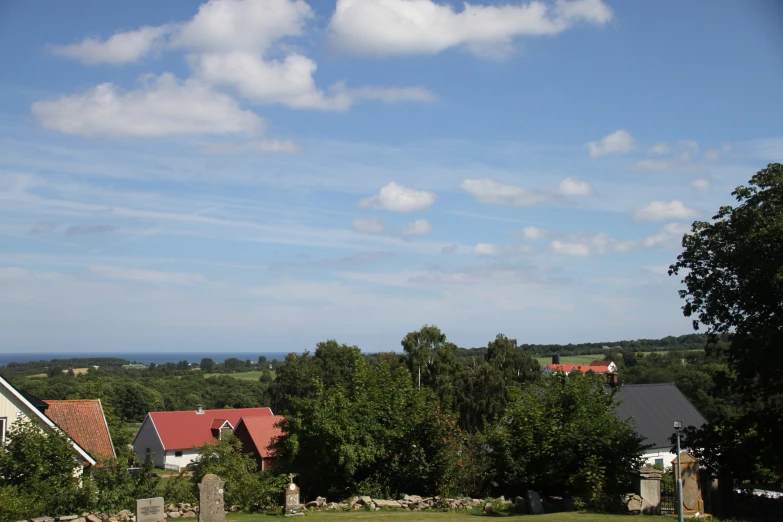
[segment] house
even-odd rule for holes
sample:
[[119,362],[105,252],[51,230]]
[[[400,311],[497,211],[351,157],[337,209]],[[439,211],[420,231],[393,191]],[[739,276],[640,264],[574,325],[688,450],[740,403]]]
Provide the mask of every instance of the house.
[[617,372],[615,366],[613,370],[608,366],[603,365],[597,366],[582,364],[550,364],[544,366],[542,370],[542,374],[547,375],[560,371],[565,373],[567,375],[574,371],[579,371],[586,374],[589,371],[599,374],[608,374]]
[[114,458],[116,455],[100,399],[96,400],[48,400],[42,401],[46,406],[44,411],[45,415],[58,425],[69,437],[96,459],[105,458]]
[[670,439],[674,432],[673,421],[681,421],[684,427],[692,426],[698,428],[705,424],[706,420],[674,384],[641,384],[639,385],[624,385],[619,388],[615,396],[619,404],[615,411],[616,415],[622,420],[631,419],[638,434],[645,438],[645,443],[651,446],[643,455],[644,462],[651,465],[659,464],[667,468],[677,455],[671,451],[672,445]]
[[617,366],[613,361],[601,360],[594,360],[588,365],[591,367],[606,367],[611,372],[617,372],[618,370]]
[[149,412],[132,443],[138,463],[144,463],[151,457],[155,467],[177,471],[195,461],[198,451],[194,448],[220,439],[225,432],[233,432],[242,417],[273,416],[272,411],[269,407],[232,409],[205,410],[198,406],[195,410],[162,412]]
[[273,440],[282,435],[282,430],[275,426],[278,422],[282,420],[283,416],[276,415],[272,416],[242,417],[239,422],[234,431],[235,436],[242,442],[244,452],[253,454],[256,460],[259,470],[267,470],[273,467],[274,455],[269,446],[275,441]]
[[62,429],[50,418],[44,412],[48,405],[44,402],[22,393],[0,376],[0,443],[5,443],[8,431],[13,423],[19,420],[25,419],[36,422],[45,430],[60,430],[69,435],[69,439],[78,456],[82,469],[96,464],[96,459],[70,436],[66,430]]

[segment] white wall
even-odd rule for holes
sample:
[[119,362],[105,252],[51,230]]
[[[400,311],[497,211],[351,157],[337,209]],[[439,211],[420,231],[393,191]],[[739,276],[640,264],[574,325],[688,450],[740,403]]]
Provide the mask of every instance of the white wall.
[[169,450],[165,452],[165,469],[175,469],[178,471],[192,462],[195,461],[199,454],[197,451],[191,449],[189,450],[180,450],[182,454],[181,456],[177,457],[175,451]]
[[145,463],[147,450],[148,448],[154,456],[153,461],[155,467],[164,468],[165,451],[149,414],[145,419],[133,443],[133,447],[139,463]]
[[[31,414],[26,406],[22,402],[3,386],[0,386],[0,419],[4,419],[3,426],[0,426],[0,430],[4,429],[7,433],[13,423],[22,418],[31,419]],[[4,440],[5,433],[0,432],[0,440]]]
[[676,454],[672,453],[667,449],[659,449],[657,450],[650,450],[642,456],[645,464],[649,464],[651,466],[655,464],[656,459],[663,459],[663,467],[666,468],[672,467],[672,461],[676,459]]

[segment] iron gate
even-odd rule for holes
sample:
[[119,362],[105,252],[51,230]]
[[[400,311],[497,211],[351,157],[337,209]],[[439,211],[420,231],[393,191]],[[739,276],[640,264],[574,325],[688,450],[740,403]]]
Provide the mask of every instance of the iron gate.
[[677,513],[676,506],[677,498],[675,473],[673,469],[663,471],[661,483],[661,514],[664,515]]

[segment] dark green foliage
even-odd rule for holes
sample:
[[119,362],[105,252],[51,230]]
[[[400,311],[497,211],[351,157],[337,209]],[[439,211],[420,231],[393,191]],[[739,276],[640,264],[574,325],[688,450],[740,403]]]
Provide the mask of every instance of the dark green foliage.
[[152,476],[153,465],[151,460],[142,466],[135,477],[131,475],[126,462],[116,459],[109,459],[101,462],[91,470],[89,482],[85,482],[85,487],[93,489],[94,501],[96,508],[104,512],[117,512],[123,509],[135,510],[136,499],[156,496],[155,491],[159,479]]
[[503,419],[488,435],[488,442],[498,473],[499,489],[508,494],[529,489],[534,489],[548,495],[570,495],[579,497],[593,506],[600,507],[604,499],[629,490],[634,473],[640,464],[638,457],[643,451],[642,441],[628,423],[620,421],[613,413],[614,405],[613,395],[598,376],[574,372],[568,377],[556,375],[544,379],[540,385],[512,390],[511,399]]

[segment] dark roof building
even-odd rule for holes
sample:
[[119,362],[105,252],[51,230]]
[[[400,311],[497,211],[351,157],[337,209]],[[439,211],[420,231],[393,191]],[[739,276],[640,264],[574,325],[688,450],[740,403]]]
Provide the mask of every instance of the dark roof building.
[[674,434],[673,421],[681,421],[684,427],[692,426],[699,428],[707,421],[674,384],[641,384],[637,385],[622,385],[617,392],[616,397],[619,404],[615,412],[621,420],[632,419],[637,433],[646,438],[646,443],[651,445],[650,451],[657,450],[663,450],[668,451],[672,446],[669,438]]

